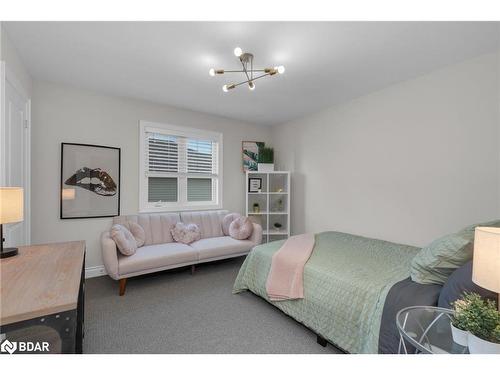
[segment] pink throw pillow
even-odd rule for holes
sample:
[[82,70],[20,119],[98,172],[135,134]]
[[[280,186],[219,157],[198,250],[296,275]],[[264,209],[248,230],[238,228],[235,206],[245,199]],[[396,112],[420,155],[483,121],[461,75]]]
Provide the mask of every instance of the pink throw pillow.
[[230,225],[233,221],[242,216],[238,213],[229,213],[223,218],[222,223],[222,229],[223,233],[225,236],[229,236],[230,235],[229,230]]
[[253,225],[248,217],[239,217],[233,221],[230,225],[229,230],[230,236],[235,239],[242,240],[246,239],[250,237],[253,231]]
[[137,248],[137,244],[136,240],[130,231],[124,226],[119,224],[114,224],[110,231],[110,235],[116,244],[120,252],[124,255],[129,256],[135,254]]
[[144,245],[146,236],[145,233],[144,229],[138,224],[134,222],[128,221],[129,230],[135,239],[137,243],[137,247],[140,247]]
[[171,230],[172,238],[177,242],[188,244],[201,239],[201,232],[197,224],[185,224],[179,221]]

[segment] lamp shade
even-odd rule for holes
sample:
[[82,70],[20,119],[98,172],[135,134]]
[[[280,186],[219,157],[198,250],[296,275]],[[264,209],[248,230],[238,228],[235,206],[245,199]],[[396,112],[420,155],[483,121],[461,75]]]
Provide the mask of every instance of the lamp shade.
[[24,207],[23,200],[23,189],[18,187],[0,187],[0,224],[19,222],[23,220]]
[[473,282],[482,287],[491,291],[500,293],[500,228],[488,227],[476,227],[475,232],[473,263],[473,273],[472,278]]

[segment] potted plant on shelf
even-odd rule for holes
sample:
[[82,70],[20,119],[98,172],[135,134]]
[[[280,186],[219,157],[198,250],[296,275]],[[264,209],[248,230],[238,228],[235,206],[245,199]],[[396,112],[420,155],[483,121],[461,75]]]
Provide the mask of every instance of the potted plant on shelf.
[[455,314],[451,322],[452,335],[455,342],[463,346],[468,346],[470,354],[500,354],[500,312],[498,311],[494,302],[490,300],[483,300],[479,294],[475,293],[465,293],[463,298],[454,302],[453,306]]
[[256,213],[260,213],[260,205],[258,203],[254,203],[253,206],[253,212]]
[[261,172],[273,172],[274,170],[274,149],[269,147],[263,147],[259,148],[258,161],[258,171]]

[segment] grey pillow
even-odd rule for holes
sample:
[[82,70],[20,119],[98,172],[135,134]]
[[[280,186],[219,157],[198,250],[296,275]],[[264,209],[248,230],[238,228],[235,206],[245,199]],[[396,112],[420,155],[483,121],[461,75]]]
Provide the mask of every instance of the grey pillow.
[[440,293],[438,304],[439,307],[448,308],[452,308],[451,303],[462,297],[464,292],[476,292],[484,298],[495,300],[497,299],[496,293],[485,289],[473,283],[472,278],[472,268],[473,262],[470,261],[452,273],[444,285]]

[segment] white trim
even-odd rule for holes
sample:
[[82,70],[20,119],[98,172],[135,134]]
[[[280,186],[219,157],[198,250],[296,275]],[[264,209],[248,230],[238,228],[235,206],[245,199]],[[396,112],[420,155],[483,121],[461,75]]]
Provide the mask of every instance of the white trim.
[[86,279],[107,275],[107,273],[104,266],[102,264],[101,266],[97,266],[87,267],[85,269],[85,279]]
[[[6,140],[5,112],[5,89],[6,85],[5,62],[0,60],[0,140]],[[6,186],[6,172],[7,168],[6,161],[6,149],[4,146],[4,141],[0,141],[0,186]]]
[[[222,133],[186,127],[140,120],[139,123],[139,202],[138,213],[191,211],[196,210],[215,210],[223,208],[223,135]],[[189,202],[181,204],[178,203],[166,204],[159,207],[152,207],[147,204],[147,189],[145,163],[145,150],[146,132],[164,132],[166,131],[170,134],[185,137],[210,139],[218,143],[218,151],[217,160],[218,164],[217,187],[217,203],[203,202]],[[180,188],[181,194],[184,189]]]
[[[6,140],[6,124],[5,113],[6,87],[8,82],[22,99],[25,104],[24,110],[26,117],[26,129],[24,133],[24,182],[25,216],[23,223],[25,226],[25,244],[31,244],[31,127],[32,123],[31,118],[31,98],[26,90],[4,61],[0,61],[0,99],[1,107],[0,130],[0,139]],[[0,141],[0,165],[1,169],[0,176],[0,186],[7,186],[7,161],[6,148]]]

